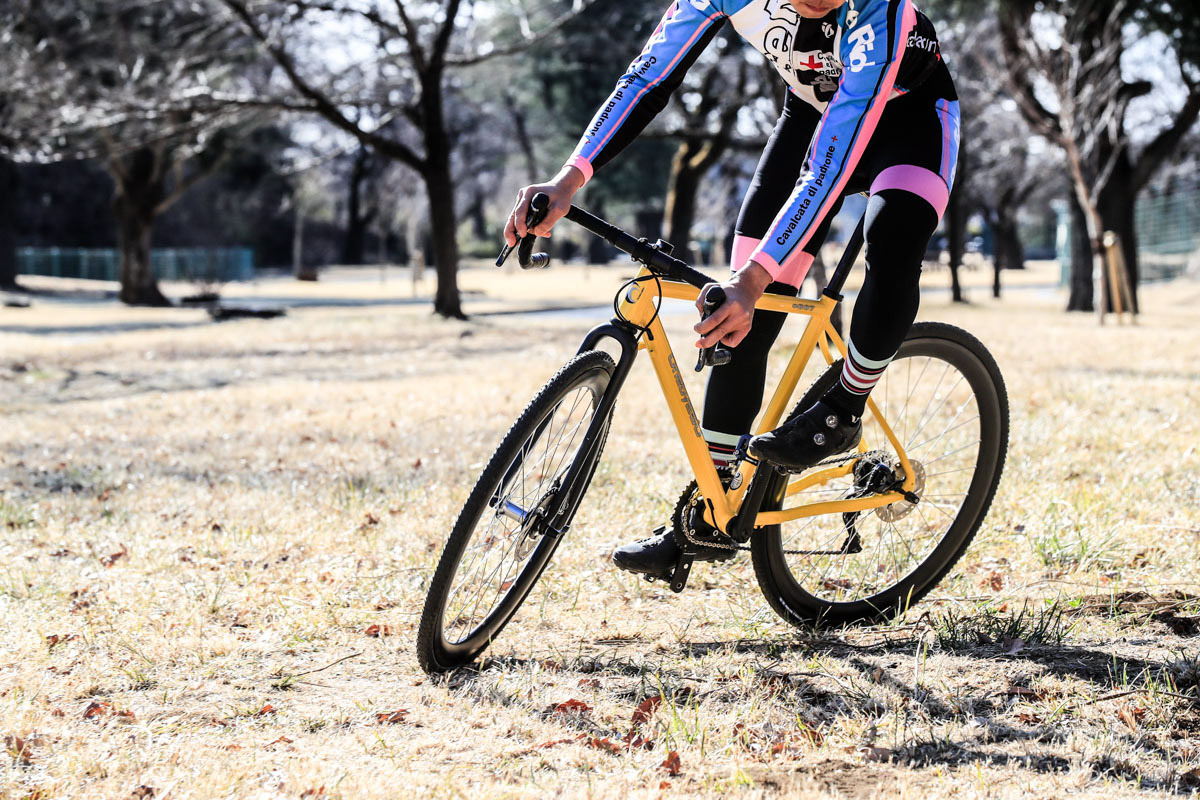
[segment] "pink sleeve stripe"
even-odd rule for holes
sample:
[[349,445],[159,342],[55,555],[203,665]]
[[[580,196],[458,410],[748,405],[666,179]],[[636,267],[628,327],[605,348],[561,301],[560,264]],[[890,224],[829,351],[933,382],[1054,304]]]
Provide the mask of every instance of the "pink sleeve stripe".
[[782,264],[781,272],[774,278],[778,281],[799,288],[803,282],[815,260],[813,255],[803,250],[795,250]]
[[762,266],[771,276],[773,280],[777,280],[779,275],[784,271],[781,265],[770,255],[760,250],[756,250],[751,254],[750,259]]
[[745,265],[761,242],[761,239],[746,236],[739,234],[735,234],[730,261],[730,269],[731,273],[735,273]]
[[689,51],[691,47],[696,41],[707,29],[715,19],[722,15],[721,11],[717,11],[706,18],[705,22],[697,28],[693,35],[679,50],[675,57],[659,75],[659,76],[642,88],[626,108],[623,114],[612,126],[609,132],[592,153],[600,152],[608,141],[620,128],[624,121],[636,106],[639,98],[670,74],[674,67]]
[[890,189],[904,190],[925,199],[936,211],[940,220],[948,204],[949,192],[947,185],[941,176],[925,168],[912,165],[895,165],[884,170],[877,176],[870,188],[871,194]]
[[[902,21],[897,32],[896,50],[876,97],[869,107],[864,123],[843,166],[841,178],[829,194],[824,207],[815,219],[822,220],[840,197],[852,175],[875,130],[882,115],[899,71],[911,29],[916,25],[916,15],[911,0],[903,0],[904,6]],[[801,240],[795,245],[796,249],[801,249],[808,243],[816,229],[817,225],[812,225]]]
[[591,180],[593,173],[593,168],[591,164],[586,158],[581,155],[574,155],[566,162],[564,166],[576,167],[584,176],[584,184]]

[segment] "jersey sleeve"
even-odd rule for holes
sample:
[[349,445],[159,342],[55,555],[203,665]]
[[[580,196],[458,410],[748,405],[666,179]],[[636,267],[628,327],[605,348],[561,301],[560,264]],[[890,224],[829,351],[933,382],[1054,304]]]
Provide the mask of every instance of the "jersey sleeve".
[[848,18],[842,39],[840,57],[844,67],[838,88],[828,104],[811,142],[804,169],[791,196],[772,224],[767,235],[750,257],[776,278],[782,270],[781,265],[804,248],[843,192],[875,129],[894,86],[910,32],[917,21],[913,0],[871,0],[855,18]]
[[638,136],[666,105],[686,73],[721,27],[725,16],[713,0],[676,0],[667,11],[642,51],[621,78],[603,106],[598,111],[566,164],[579,169],[589,181],[594,171],[609,161]]

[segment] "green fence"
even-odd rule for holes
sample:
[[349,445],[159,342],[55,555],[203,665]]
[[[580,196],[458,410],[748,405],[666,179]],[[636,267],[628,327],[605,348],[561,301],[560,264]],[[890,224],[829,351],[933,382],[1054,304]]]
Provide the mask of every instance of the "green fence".
[[[151,263],[159,280],[201,283],[220,283],[252,280],[254,276],[253,250],[247,248],[181,248],[177,249],[155,249],[151,251]],[[17,248],[17,274],[113,281],[119,280],[119,253],[112,249],[50,248]]]
[[1186,268],[1189,260],[1200,247],[1200,189],[1153,195],[1147,194],[1139,199],[1136,212],[1141,280],[1155,280],[1173,277],[1182,273]]
[[[1139,277],[1141,282],[1171,279],[1181,274],[1187,269],[1189,261],[1200,248],[1200,189],[1194,188],[1159,194],[1144,193],[1137,202],[1135,212],[1138,241]],[[1057,256],[1062,272],[1062,284],[1067,285],[1069,281],[1071,256],[1071,220],[1068,206],[1065,200],[1058,200],[1052,204],[1057,215]]]

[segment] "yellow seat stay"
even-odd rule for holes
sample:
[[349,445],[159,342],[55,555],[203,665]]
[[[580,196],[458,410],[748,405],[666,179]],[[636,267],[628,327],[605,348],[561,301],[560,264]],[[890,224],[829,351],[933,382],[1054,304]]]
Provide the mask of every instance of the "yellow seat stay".
[[[704,518],[723,532],[738,512],[756,466],[746,460],[740,465],[741,480],[736,489],[724,490],[701,431],[701,426],[661,320],[655,310],[661,301],[658,291],[649,291],[650,287],[661,288],[661,298],[696,302],[700,290],[684,282],[653,279],[653,273],[643,267],[621,301],[620,312],[624,319],[647,330],[638,347],[648,353],[667,405],[702,495],[711,501]],[[756,310],[777,311],[806,315],[810,318],[766,407],[756,433],[763,433],[778,427],[814,350],[819,348],[827,364],[833,364],[836,353],[844,358],[847,348],[830,321],[838,300],[825,296],[815,301],[771,293],[763,295],[755,305]],[[900,491],[849,499],[806,503],[776,511],[758,512],[755,528],[825,514],[870,510],[904,500],[904,492],[912,492],[916,480],[906,453],[873,401],[868,397],[868,410],[898,457],[905,479]],[[787,492],[788,496],[850,474],[854,464],[852,460],[791,480]],[[869,449],[865,440],[859,446],[860,453]]]

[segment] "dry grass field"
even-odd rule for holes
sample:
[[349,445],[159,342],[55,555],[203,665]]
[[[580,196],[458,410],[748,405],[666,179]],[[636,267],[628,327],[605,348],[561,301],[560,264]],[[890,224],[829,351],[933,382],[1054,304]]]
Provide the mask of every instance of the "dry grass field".
[[[431,681],[417,668],[413,637],[428,580],[445,537],[482,464],[528,399],[600,317],[479,313],[466,323],[435,320],[399,280],[385,291],[369,283],[304,290],[395,302],[296,309],[282,320],[209,323],[201,312],[128,310],[102,303],[35,298],[33,309],[0,309],[0,734],[0,796],[18,798],[739,797],[1124,797],[1194,793],[1200,776],[1200,283],[1147,287],[1139,324],[1098,326],[1093,315],[1066,315],[1056,290],[1025,289],[993,302],[977,287],[967,307],[931,291],[920,315],[969,328],[994,352],[1008,382],[1013,428],[1006,475],[974,546],[934,595],[892,627],[802,632],[780,623],[760,597],[748,559],[699,568],[682,596],[611,568],[608,552],[663,521],[686,478],[686,465],[648,366],[638,365],[621,398],[605,455],[570,535],[519,616],[476,668]],[[475,312],[522,308],[545,296],[606,304],[621,272],[563,268],[540,276],[464,272]],[[691,354],[687,313],[666,317],[676,349]],[[777,376],[800,329],[788,325],[771,366]]]

